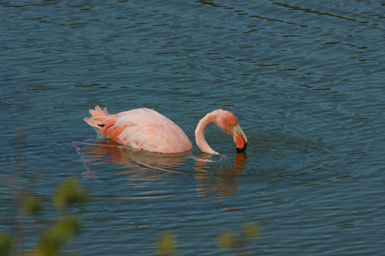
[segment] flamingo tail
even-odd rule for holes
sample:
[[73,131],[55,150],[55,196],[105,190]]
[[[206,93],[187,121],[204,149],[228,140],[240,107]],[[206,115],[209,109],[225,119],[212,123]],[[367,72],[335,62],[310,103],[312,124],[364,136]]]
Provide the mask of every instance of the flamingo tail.
[[111,126],[115,123],[116,119],[115,115],[111,115],[108,113],[106,108],[102,109],[97,105],[96,105],[94,110],[92,109],[88,111],[91,115],[91,117],[84,117],[83,120],[96,130],[97,134],[104,133],[107,128]]

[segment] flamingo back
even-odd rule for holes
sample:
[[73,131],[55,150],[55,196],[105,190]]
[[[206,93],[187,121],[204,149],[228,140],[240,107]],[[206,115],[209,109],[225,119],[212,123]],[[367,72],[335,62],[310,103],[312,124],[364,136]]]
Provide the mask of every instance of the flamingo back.
[[123,144],[128,145],[136,149],[145,150],[153,152],[172,153],[177,153],[186,151],[192,148],[191,142],[181,128],[168,118],[153,110],[145,108],[140,108],[118,113],[114,127],[124,127],[121,131],[118,137],[119,142]]

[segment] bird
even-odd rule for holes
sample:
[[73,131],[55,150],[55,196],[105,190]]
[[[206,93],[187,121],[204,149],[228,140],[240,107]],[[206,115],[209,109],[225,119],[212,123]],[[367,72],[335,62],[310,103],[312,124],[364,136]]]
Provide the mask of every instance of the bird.
[[[147,108],[141,108],[133,109],[115,114],[109,114],[106,108],[101,109],[97,104],[94,109],[89,110],[91,117],[84,117],[83,120],[96,130],[98,134],[104,135],[120,144],[130,147],[137,150],[144,150],[152,152],[165,153],[181,153],[192,149],[192,144],[187,136],[181,128],[171,120],[154,110]],[[217,109],[208,113],[199,121],[195,131],[195,140],[196,144],[202,152],[216,155],[220,154],[210,147],[205,138],[204,132],[208,125],[213,124],[217,126],[227,134],[233,137],[237,152],[245,152],[248,141],[234,114],[227,110]]]

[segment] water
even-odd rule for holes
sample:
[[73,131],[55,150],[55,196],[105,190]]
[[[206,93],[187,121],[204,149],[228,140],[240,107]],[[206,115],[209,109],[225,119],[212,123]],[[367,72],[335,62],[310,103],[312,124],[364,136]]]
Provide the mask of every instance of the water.
[[[14,164],[16,136],[22,129],[26,134],[22,178],[39,173],[39,180],[30,185],[32,191],[48,201],[56,185],[73,176],[77,177],[93,197],[88,206],[76,212],[83,225],[83,232],[65,250],[82,255],[155,255],[156,240],[164,233],[172,232],[178,237],[178,252],[189,255],[223,255],[217,248],[217,236],[223,229],[239,233],[246,222],[258,223],[262,233],[258,240],[247,245],[249,255],[383,255],[385,214],[384,165],[385,120],[384,116],[385,70],[384,32],[385,27],[384,4],[379,1],[143,1],[0,1],[0,64],[1,180],[0,230],[12,230],[14,204],[7,187]],[[203,157],[195,145],[191,152],[176,156],[165,156],[119,149],[109,141],[95,140],[94,131],[81,120],[97,104],[107,107],[111,113],[141,107],[153,108],[176,122],[192,140],[196,124],[205,113],[218,108],[228,109],[236,115],[249,140],[247,155],[237,155],[231,138],[214,127],[209,127],[205,135],[213,149],[222,153],[221,157],[212,157],[213,162],[197,162],[194,158]],[[40,225],[48,224],[57,216],[53,210],[39,218]],[[81,158],[72,146],[73,140],[92,144],[79,144]],[[81,156],[92,175],[82,165]],[[36,227],[25,232],[34,234]]]

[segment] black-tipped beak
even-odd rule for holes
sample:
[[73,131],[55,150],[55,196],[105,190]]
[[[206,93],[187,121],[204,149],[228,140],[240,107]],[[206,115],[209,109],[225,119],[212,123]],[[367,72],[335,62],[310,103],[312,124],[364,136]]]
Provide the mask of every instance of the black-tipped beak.
[[247,146],[247,142],[245,143],[243,148],[236,148],[237,153],[241,153],[246,151]]
[[234,142],[236,145],[236,149],[238,153],[245,152],[245,151],[247,147],[248,140],[247,140],[246,136],[239,125],[235,125],[233,129],[233,134]]

